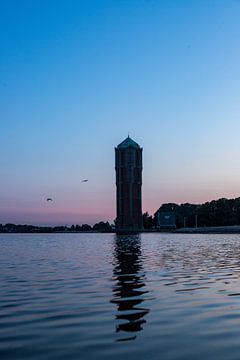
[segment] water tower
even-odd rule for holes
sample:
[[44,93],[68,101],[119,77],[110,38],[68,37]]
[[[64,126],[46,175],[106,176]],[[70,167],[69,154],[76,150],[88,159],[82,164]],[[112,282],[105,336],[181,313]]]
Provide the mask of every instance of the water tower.
[[116,180],[117,213],[116,222],[116,229],[117,233],[125,233],[138,232],[143,229],[142,214],[142,153],[143,149],[133,140],[129,136],[115,148],[115,158]]

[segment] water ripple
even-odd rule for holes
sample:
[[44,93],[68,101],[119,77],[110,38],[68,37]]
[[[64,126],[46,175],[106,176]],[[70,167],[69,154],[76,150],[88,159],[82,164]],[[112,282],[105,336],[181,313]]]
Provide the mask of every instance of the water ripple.
[[239,359],[240,355],[239,337],[240,333],[240,235],[205,235],[144,234],[137,236],[117,236],[110,234],[51,234],[47,235],[21,234],[0,235],[0,272],[1,276],[0,299],[0,359],[80,359],[121,359],[125,356],[130,356],[134,359],[166,359]]

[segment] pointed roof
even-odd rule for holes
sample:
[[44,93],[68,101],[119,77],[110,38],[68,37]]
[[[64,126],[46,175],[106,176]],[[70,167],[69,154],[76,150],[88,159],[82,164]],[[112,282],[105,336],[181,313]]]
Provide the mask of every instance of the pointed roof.
[[137,143],[128,136],[128,137],[117,146],[118,149],[131,147],[139,149],[140,147]]

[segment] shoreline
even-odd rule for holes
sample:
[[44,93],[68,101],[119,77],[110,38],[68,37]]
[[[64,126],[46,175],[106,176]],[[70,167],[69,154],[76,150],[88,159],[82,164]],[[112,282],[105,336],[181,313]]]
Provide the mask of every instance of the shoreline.
[[223,226],[207,227],[187,228],[181,228],[174,231],[174,233],[187,234],[240,234],[240,225],[234,225],[230,226]]
[[[181,228],[173,230],[146,229],[139,232],[139,234],[143,233],[158,233],[181,234],[240,234],[240,225],[235,225],[231,226],[221,226],[209,227],[185,228]],[[74,234],[72,233],[79,234],[112,234],[123,235],[121,234],[117,234],[116,231],[93,231],[95,230],[89,231],[78,231],[71,230],[67,231],[29,231],[23,232],[19,231],[0,232],[0,236],[2,234],[69,234]],[[130,233],[125,235],[132,235]]]

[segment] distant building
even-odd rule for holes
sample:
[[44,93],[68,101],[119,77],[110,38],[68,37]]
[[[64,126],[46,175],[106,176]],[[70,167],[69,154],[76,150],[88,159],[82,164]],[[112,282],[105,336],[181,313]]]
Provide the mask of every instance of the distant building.
[[158,209],[157,216],[157,228],[161,230],[172,230],[176,228],[176,217],[174,212],[167,212],[159,211]]
[[115,148],[115,159],[116,181],[117,212],[116,225],[116,232],[137,232],[141,231],[143,227],[142,214],[142,196],[141,192],[142,184],[142,148],[128,136],[128,137]]

